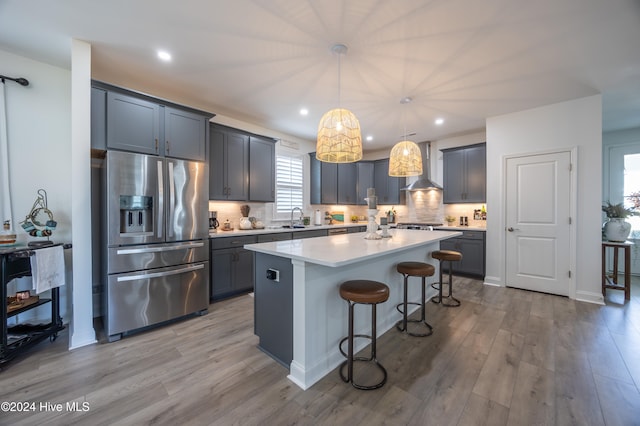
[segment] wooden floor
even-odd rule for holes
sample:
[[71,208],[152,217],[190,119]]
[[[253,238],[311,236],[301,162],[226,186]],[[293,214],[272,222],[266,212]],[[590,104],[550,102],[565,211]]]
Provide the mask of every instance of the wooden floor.
[[[428,338],[413,338],[390,329],[379,341],[378,357],[390,373],[386,386],[374,391],[359,391],[342,382],[335,371],[305,392],[286,379],[287,371],[256,348],[257,339],[253,334],[253,300],[249,295],[214,304],[207,315],[107,344],[98,344],[68,352],[66,330],[55,343],[42,343],[35,350],[0,373],[0,401],[36,402],[35,412],[0,412],[0,425],[107,425],[177,424],[194,425],[285,425],[289,424],[362,425],[390,424],[395,425],[640,425],[640,285],[634,284],[631,302],[624,303],[622,291],[609,290],[606,307],[578,302],[561,297],[512,289],[483,286],[479,281],[457,278],[455,293],[463,301],[461,308],[446,308],[430,304],[428,314],[435,333]],[[68,412],[65,403],[88,402],[88,411]],[[39,403],[63,403],[63,412],[44,411]]]

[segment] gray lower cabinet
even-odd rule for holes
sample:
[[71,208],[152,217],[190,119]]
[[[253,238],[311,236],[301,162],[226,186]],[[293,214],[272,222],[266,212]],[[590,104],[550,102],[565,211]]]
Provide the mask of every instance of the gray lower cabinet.
[[[453,270],[454,274],[468,275],[481,277],[485,277],[485,232],[481,231],[463,231],[463,235],[458,237],[451,238],[440,242],[440,248],[444,250],[453,250],[462,253],[462,260],[458,262],[453,262]],[[444,262],[443,272],[448,272],[448,268],[449,262]]]
[[[293,268],[290,259],[283,258],[260,253],[255,253],[255,263],[254,324],[254,332],[259,338],[258,347],[288,369],[293,358]],[[273,271],[270,276],[267,271]]]
[[279,233],[267,234],[262,234],[258,235],[258,243],[269,242],[281,241],[290,240],[292,239],[292,232],[277,232]]
[[318,237],[327,236],[329,232],[325,229],[316,229],[318,230],[313,230],[297,231],[292,234],[292,239],[301,239]]
[[243,248],[245,244],[257,243],[257,236],[250,236],[215,238],[210,239],[211,257],[210,255],[211,289],[210,294],[212,300],[218,300],[236,295],[241,293],[253,291],[254,283],[254,272],[253,268],[254,258],[254,253]]

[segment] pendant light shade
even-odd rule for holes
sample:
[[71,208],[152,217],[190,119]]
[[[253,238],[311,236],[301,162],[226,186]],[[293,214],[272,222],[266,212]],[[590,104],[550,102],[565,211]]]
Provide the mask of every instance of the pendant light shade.
[[398,177],[405,177],[422,175],[423,171],[421,154],[419,146],[414,142],[405,140],[395,144],[391,151],[389,161],[389,176]]
[[329,111],[323,115],[318,127],[318,131],[316,153],[316,158],[321,161],[335,163],[346,163],[358,161],[362,159],[362,144],[360,126],[358,120],[352,112],[346,109],[338,108]]
[[[320,161],[334,163],[348,163],[358,161],[362,159],[362,141],[359,121],[351,111],[339,107],[329,111],[323,115],[318,126],[316,153],[316,158]],[[333,53],[338,55],[338,102],[340,105],[340,57],[347,52],[347,47],[342,44],[335,44],[331,49]]]

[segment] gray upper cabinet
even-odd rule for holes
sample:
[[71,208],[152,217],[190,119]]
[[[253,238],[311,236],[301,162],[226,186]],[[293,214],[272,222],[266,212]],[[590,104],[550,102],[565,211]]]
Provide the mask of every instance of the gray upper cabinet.
[[92,148],[100,150],[106,150],[106,137],[107,133],[106,128],[106,100],[107,94],[106,90],[95,88],[92,87],[91,94],[91,144]]
[[443,203],[447,204],[458,203],[482,203],[486,202],[486,144],[479,144],[470,146],[443,150]]
[[321,204],[337,204],[338,202],[337,194],[338,178],[338,165],[335,163],[320,162],[321,177]]
[[164,124],[165,132],[164,143],[165,155],[168,157],[200,161],[206,161],[206,134],[208,119],[201,115],[178,109],[169,107],[164,107]]
[[383,159],[374,161],[374,185],[378,199],[378,204],[393,205],[404,204],[405,200],[405,192],[400,190],[405,182],[404,178],[393,177],[389,176],[389,159]]
[[310,161],[310,204],[322,204],[321,197],[321,162],[315,158],[315,152],[311,152],[313,153],[309,153]]
[[275,162],[275,140],[254,136],[250,136],[249,143],[249,201],[270,202],[275,202],[275,181],[276,177]]
[[275,201],[275,139],[253,135],[233,128],[211,123],[210,128],[210,173],[209,192],[210,200],[252,201],[269,202]]
[[348,205],[357,204],[357,168],[356,163],[345,163],[337,165],[337,198],[338,204],[346,204]]
[[210,170],[209,195],[211,200],[223,200],[246,201],[248,197],[249,173],[249,136],[235,131],[232,129],[212,124],[210,130]]
[[367,161],[363,161],[356,163],[357,173],[357,197],[356,204],[362,205],[366,205],[368,203],[364,200],[367,196],[367,188],[375,188],[374,181],[374,166],[373,162]]
[[357,200],[357,190],[356,186],[357,172],[356,163],[346,163],[342,164],[322,162],[316,159],[315,153],[310,153],[310,200],[311,204],[356,204]]
[[91,102],[91,148],[103,150],[112,149],[198,161],[206,161],[208,122],[213,114],[183,106],[97,81],[92,81]]
[[163,151],[160,145],[160,107],[157,103],[116,92],[107,92],[107,148],[155,155],[159,155]]

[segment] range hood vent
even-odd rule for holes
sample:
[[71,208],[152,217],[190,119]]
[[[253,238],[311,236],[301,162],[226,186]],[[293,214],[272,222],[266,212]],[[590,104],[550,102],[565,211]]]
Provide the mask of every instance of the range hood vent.
[[431,167],[429,162],[430,154],[430,142],[424,142],[418,143],[422,156],[423,170],[426,170],[426,172],[418,178],[419,179],[404,187],[400,190],[410,191],[429,190],[431,189],[442,190],[442,186],[439,185],[431,180],[430,175]]

